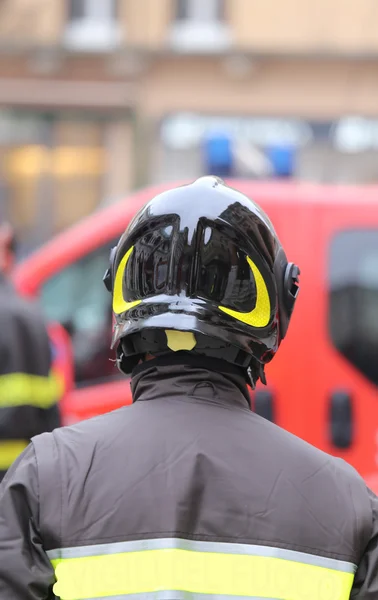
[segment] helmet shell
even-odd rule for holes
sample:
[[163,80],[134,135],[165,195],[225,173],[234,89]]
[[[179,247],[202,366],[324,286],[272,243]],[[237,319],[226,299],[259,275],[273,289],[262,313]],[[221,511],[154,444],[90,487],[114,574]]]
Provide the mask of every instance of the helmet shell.
[[257,204],[216,177],[203,177],[190,184],[169,190],[153,198],[136,215],[121,238],[113,254],[111,270],[115,324],[113,346],[138,333],[144,335],[152,330],[171,330],[192,332],[211,346],[212,340],[229,347],[237,348],[262,364],[270,362],[286,332],[292,308],[285,300],[288,262],[273,226],[267,215]]

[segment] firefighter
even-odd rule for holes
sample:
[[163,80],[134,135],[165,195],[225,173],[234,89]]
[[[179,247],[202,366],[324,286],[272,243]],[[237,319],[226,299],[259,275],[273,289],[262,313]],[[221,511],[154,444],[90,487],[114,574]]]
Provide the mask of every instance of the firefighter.
[[105,283],[112,292],[115,317],[114,345],[120,370],[131,377],[133,404],[111,413],[36,437],[9,471],[0,488],[0,597],[9,600],[83,599],[164,598],[178,599],[277,598],[285,600],[378,599],[378,542],[377,499],[350,465],[313,447],[251,411],[248,387],[265,380],[265,365],[273,359],[286,333],[298,292],[298,268],[288,261],[268,216],[253,202],[216,178],[206,177],[153,198],[135,217],[113,251]]
[[19,297],[11,285],[10,278],[14,263],[16,244],[14,232],[6,222],[0,226],[0,363],[0,480],[19,454],[26,448],[33,436],[51,430],[60,424],[57,402],[60,388],[56,379],[50,374],[51,356],[50,343],[42,317],[36,306]]

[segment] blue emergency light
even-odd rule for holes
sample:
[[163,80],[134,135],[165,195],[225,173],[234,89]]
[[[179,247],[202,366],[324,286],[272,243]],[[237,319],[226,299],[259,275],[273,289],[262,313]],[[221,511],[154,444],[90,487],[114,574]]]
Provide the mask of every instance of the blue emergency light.
[[233,170],[234,164],[232,147],[233,143],[230,135],[222,132],[212,132],[207,135],[203,141],[203,151],[206,174],[210,174],[222,177],[229,177],[233,175]]
[[294,146],[287,144],[278,144],[270,146],[266,150],[266,155],[272,166],[275,177],[288,178],[294,175],[296,151]]

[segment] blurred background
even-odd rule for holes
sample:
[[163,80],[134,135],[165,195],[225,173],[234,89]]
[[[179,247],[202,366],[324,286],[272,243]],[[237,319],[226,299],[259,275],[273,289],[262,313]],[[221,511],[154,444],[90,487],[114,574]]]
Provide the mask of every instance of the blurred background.
[[[131,400],[128,381],[121,380],[110,353],[112,300],[101,283],[110,253],[136,209],[171,181],[188,180],[210,173],[238,179],[237,187],[258,200],[271,216],[289,256],[301,266],[301,291],[289,333],[277,358],[267,370],[269,386],[253,394],[254,410],[329,452],[339,454],[354,464],[378,488],[378,186],[378,167],[378,0],[105,0],[0,0],[0,221],[6,218],[16,227],[21,262],[15,277],[20,292],[39,299],[48,320],[57,358],[68,385],[62,409],[65,424],[119,407]],[[84,217],[90,217],[73,230],[65,231]],[[89,216],[106,206],[103,214]]]
[[120,200],[135,188],[150,183],[192,178],[210,172],[249,178],[284,178],[335,183],[372,183],[378,181],[378,3],[374,0],[288,0],[283,3],[267,0],[0,0],[0,218],[6,217],[15,225],[23,255],[97,208]]

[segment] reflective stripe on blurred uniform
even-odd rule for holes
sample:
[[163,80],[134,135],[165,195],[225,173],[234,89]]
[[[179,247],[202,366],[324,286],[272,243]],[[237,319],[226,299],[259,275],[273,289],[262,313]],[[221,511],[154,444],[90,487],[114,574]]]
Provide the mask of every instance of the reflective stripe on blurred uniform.
[[63,384],[56,374],[51,373],[48,377],[28,374],[26,373],[8,373],[10,374],[0,375],[0,407],[20,406],[24,405],[33,406],[40,408],[48,408],[56,403],[63,391]]
[[1,441],[0,439],[0,471],[6,471],[9,467],[14,461],[28,445],[30,441],[22,440],[11,440]]
[[[31,406],[37,409],[49,409],[55,405],[63,393],[63,380],[51,371],[50,376],[42,376],[25,373],[12,373],[0,375],[0,410],[17,407]],[[6,471],[27,446],[30,440],[18,439],[4,439],[0,441],[0,481],[2,473]],[[23,435],[23,429],[20,429],[20,434]],[[19,428],[23,424],[19,421]]]

